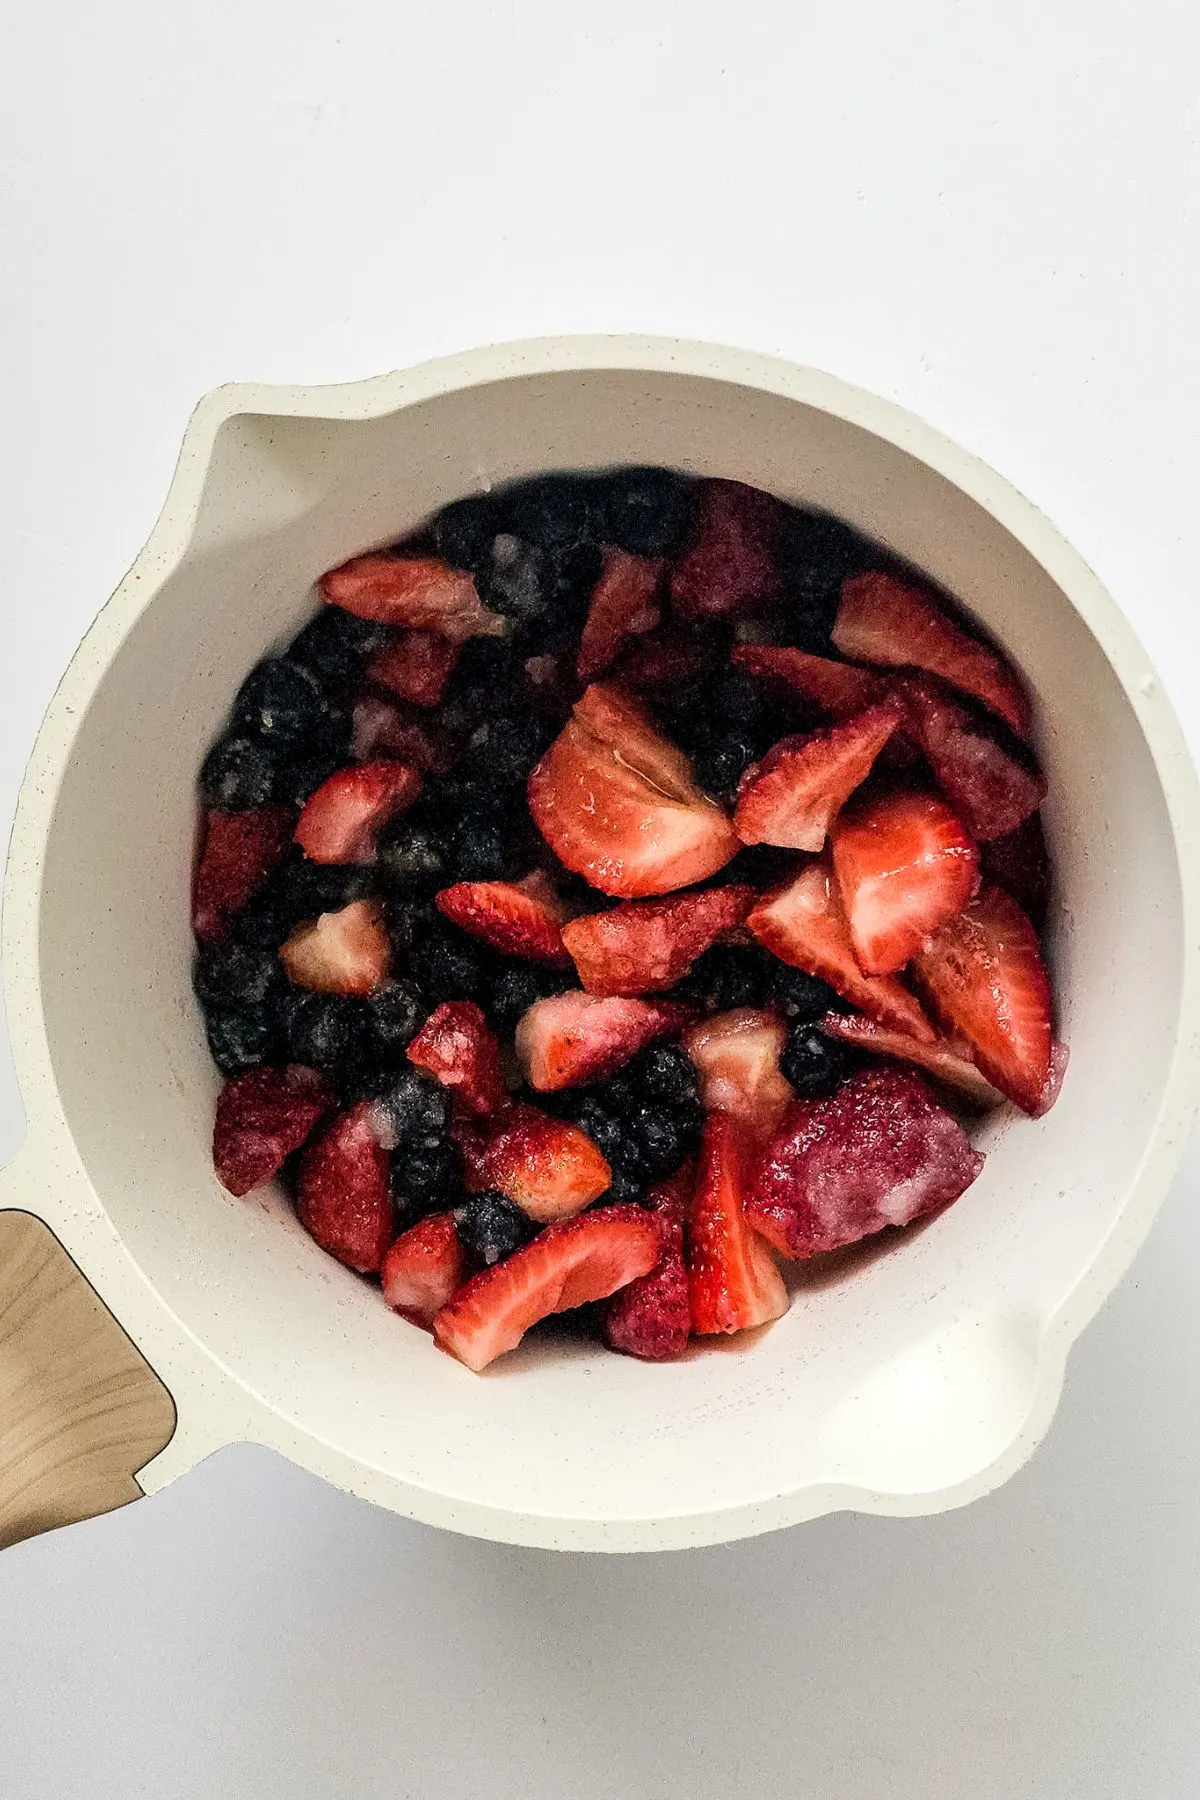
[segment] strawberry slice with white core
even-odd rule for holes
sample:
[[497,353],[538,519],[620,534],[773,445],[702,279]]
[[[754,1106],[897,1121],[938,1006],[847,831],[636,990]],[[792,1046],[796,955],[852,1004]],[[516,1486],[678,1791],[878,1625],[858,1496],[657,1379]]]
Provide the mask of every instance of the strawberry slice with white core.
[[718,1111],[710,1113],[704,1126],[695,1191],[689,1221],[687,1256],[692,1328],[699,1335],[730,1333],[759,1326],[781,1317],[788,1310],[789,1296],[768,1245],[748,1223],[744,1209],[749,1196],[752,1159],[743,1129],[730,1113]]
[[553,1091],[598,1080],[614,1072],[650,1043],[679,1031],[694,1015],[692,1008],[671,1000],[654,1001],[621,997],[597,997],[573,990],[535,1002],[517,1024],[514,1041],[516,1053],[532,1088],[541,1092]]
[[406,1231],[390,1246],[381,1269],[383,1297],[388,1306],[413,1322],[428,1327],[439,1310],[449,1302],[464,1280],[466,1258],[458,1236],[452,1211],[430,1215]]
[[387,978],[390,962],[390,944],[382,909],[377,901],[363,899],[297,926],[280,949],[280,957],[290,980],[297,985],[321,992],[353,996],[369,995]]
[[914,995],[893,976],[870,976],[863,974],[855,955],[847,921],[829,868],[823,862],[807,866],[791,884],[768,897],[752,910],[746,922],[753,935],[779,959],[827,982],[839,995],[881,1023],[930,1044],[938,1037]]
[[388,1154],[379,1141],[374,1103],[364,1101],[334,1119],[327,1129],[304,1149],[298,1177],[296,1209],[301,1223],[323,1249],[360,1274],[380,1270],[393,1232],[393,1213],[388,1184]]
[[780,1060],[787,1036],[787,1026],[775,1012],[747,1007],[716,1014],[688,1028],[681,1043],[697,1069],[700,1100],[707,1111],[722,1110],[734,1116],[754,1139],[770,1134],[795,1096],[793,1089],[781,1072]]
[[756,677],[799,697],[836,721],[845,721],[888,699],[887,679],[860,667],[807,653],[795,647],[748,643],[736,646],[731,654],[731,661]]
[[406,1048],[409,1061],[448,1088],[472,1116],[487,1116],[498,1112],[507,1104],[508,1096],[502,1079],[499,1046],[481,1009],[471,1001],[449,1001],[438,1006]]
[[673,1360],[687,1349],[691,1327],[689,1287],[684,1254],[684,1230],[695,1182],[695,1164],[689,1163],[646,1196],[645,1209],[659,1227],[661,1259],[649,1273],[621,1289],[610,1301],[604,1327],[606,1343],[618,1351],[649,1361]]
[[985,1158],[974,1150],[958,1122],[936,1102],[926,1082],[912,1070],[880,1067],[855,1074],[831,1098],[797,1103],[786,1116],[759,1164],[748,1210],[754,1228],[785,1256],[803,1258],[843,1247],[888,1226],[904,1226],[955,1201],[978,1176]]
[[902,790],[855,804],[840,815],[831,834],[832,861],[856,957],[865,974],[884,975],[901,970],[931,933],[965,906],[978,884],[978,850],[959,819],[938,795]]
[[861,1014],[846,1014],[832,1011],[819,1020],[819,1029],[825,1036],[836,1039],[862,1051],[910,1064],[954,1090],[980,1108],[991,1108],[1004,1103],[1004,1097],[983,1075],[973,1061],[969,1046],[957,1039],[942,1039],[930,1044],[888,1028]]
[[587,681],[611,666],[628,637],[646,634],[659,626],[661,614],[657,598],[665,562],[660,558],[646,558],[615,549],[605,549],[603,569],[590,600],[587,618],[582,630],[575,669],[580,681]]
[[914,975],[939,1018],[971,1044],[975,1060],[986,1077],[1024,1111],[1036,1115],[1041,1109],[1051,1067],[1051,989],[1034,928],[1015,901],[996,887],[984,887],[967,908],[940,928],[914,960]]
[[504,953],[560,965],[570,962],[563,941],[563,925],[568,912],[545,873],[537,870],[520,882],[486,881],[457,883],[436,894],[437,909],[463,930]]
[[383,825],[413,804],[421,790],[421,774],[413,765],[387,759],[376,759],[341,768],[320,785],[305,804],[296,827],[295,840],[312,861],[324,864],[369,862],[374,856],[377,836]]
[[606,1297],[647,1273],[659,1262],[661,1250],[657,1221],[637,1206],[614,1204],[547,1227],[530,1244],[468,1281],[433,1320],[435,1341],[473,1371],[480,1372],[497,1357],[514,1348],[532,1325],[544,1318]]
[[991,731],[935,682],[905,677],[894,683],[894,692],[905,708],[907,733],[920,746],[943,792],[980,842],[1010,835],[1040,806],[1047,790],[1046,778],[1024,758],[1010,753]]
[[782,739],[742,779],[733,827],[742,842],[817,852],[823,847],[830,824],[844,803],[869,773],[879,753],[902,721],[899,707],[890,702],[823,730]]
[[849,578],[843,585],[832,640],[839,651],[852,660],[890,667],[916,668],[936,676],[972,696],[1003,718],[1018,735],[1027,735],[1030,723],[1030,703],[1013,670],[998,653],[968,633],[927,595],[886,573],[873,572]]
[[523,1209],[531,1219],[544,1223],[572,1216],[600,1197],[611,1185],[612,1169],[592,1139],[581,1129],[522,1102],[506,1107],[481,1135],[463,1143],[467,1184],[474,1192],[494,1188]]
[[564,728],[531,774],[528,787],[529,807],[538,829],[562,862],[604,893],[627,899],[666,893],[706,879],[732,858],[740,846],[725,813],[696,786],[686,756],[662,735],[642,706],[615,688],[596,683],[585,691]]
[[459,642],[476,635],[506,635],[506,620],[481,605],[472,576],[434,557],[367,554],[351,560],[322,576],[319,586],[325,600],[362,619],[391,626],[433,630]]
[[432,707],[439,703],[448,680],[458,660],[460,645],[438,631],[415,630],[405,632],[379,648],[369,660],[365,680],[387,689],[415,706]]
[[753,888],[732,884],[723,888],[619,905],[610,911],[578,917],[562,928],[561,938],[574,960],[584,990],[597,995],[637,995],[670,988],[722,934],[742,924],[756,897]]

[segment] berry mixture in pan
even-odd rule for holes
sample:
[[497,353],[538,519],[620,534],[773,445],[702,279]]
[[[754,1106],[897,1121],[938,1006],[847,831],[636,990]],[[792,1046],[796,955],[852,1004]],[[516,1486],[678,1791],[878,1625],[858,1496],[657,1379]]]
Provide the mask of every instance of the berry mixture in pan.
[[679,1357],[693,1339],[766,1325],[789,1306],[779,1260],[811,1257],[928,1216],[958,1199],[983,1167],[963,1124],[1006,1101],[1035,1117],[1053,1102],[1064,1064],[1040,942],[1050,875],[1038,812],[1046,787],[1028,743],[1030,703],[1018,675],[945,599],[845,525],[738,483],[633,467],[595,476],[546,475],[446,506],[418,537],[327,572],[319,610],[290,644],[251,671],[201,769],[203,820],[192,907],[196,992],[224,1087],[217,1104],[213,1161],[233,1195],[280,1178],[304,1227],[325,1251],[382,1286],[383,1301],[478,1371],[550,1314],[568,1312],[617,1351],[651,1360]]

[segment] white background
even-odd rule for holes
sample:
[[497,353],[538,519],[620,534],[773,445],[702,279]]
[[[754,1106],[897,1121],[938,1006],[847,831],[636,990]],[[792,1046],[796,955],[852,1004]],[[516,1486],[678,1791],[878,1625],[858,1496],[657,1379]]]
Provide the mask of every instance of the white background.
[[[1197,602],[1200,28],[1191,0],[905,0],[737,0],[389,4],[387,0],[15,1],[0,64],[0,830],[45,701],[89,620],[142,543],[164,494],[186,415],[200,392],[226,379],[345,380],[491,339],[552,331],[632,328],[729,340],[825,367],[921,411],[1032,494],[1101,573],[1144,637],[1200,746]],[[156,1499],[0,1556],[0,1793],[4,1800],[311,1800],[561,1800],[1187,1800],[1200,1788],[1200,1243],[1196,1153],[1135,1271],[1077,1351],[1051,1439],[1009,1488],[964,1513],[909,1523],[837,1518],[752,1544],[661,1559],[587,1560],[475,1544],[426,1531],[349,1500],[253,1448],[230,1449]],[[20,1103],[9,1069],[0,1070],[0,1159],[20,1141]]]

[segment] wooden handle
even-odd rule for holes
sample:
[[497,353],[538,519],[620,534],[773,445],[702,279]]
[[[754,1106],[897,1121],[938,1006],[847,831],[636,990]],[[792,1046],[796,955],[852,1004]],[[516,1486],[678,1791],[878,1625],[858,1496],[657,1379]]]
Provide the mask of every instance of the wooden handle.
[[22,1211],[0,1211],[0,1546],[115,1509],[142,1494],[134,1475],[169,1442],[176,1426],[173,1399],[43,1221]]

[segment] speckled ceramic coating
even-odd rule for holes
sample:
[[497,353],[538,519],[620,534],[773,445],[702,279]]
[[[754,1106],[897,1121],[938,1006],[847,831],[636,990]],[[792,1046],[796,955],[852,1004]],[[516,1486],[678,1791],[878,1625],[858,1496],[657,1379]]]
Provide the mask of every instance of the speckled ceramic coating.
[[[726,1540],[847,1508],[894,1514],[933,1512],[984,1494],[1017,1469],[1049,1426],[1070,1346],[1129,1263],[1173,1175],[1197,1101],[1197,913],[1200,806],[1183,739],[1144,652],[1095,578],[1041,516],[997,476],[904,412],[825,376],[747,353],[667,340],[577,337],[491,348],[347,387],[219,389],[194,414],[166,506],[148,544],[83,643],[49,710],[21,793],[6,886],[4,960],[9,1021],[28,1115],[27,1144],[0,1177],[0,1206],[24,1206],[49,1222],[176,1396],[177,1435],[141,1478],[153,1490],[229,1440],[260,1440],[347,1489],[428,1522],[482,1535],[563,1548],[642,1550]],[[652,1368],[579,1343],[524,1347],[480,1379],[442,1355],[308,1240],[277,1195],[235,1201],[216,1184],[208,1155],[215,1079],[190,993],[187,903],[196,766],[243,672],[311,607],[314,577],[353,552],[393,539],[440,503],[482,484],[535,470],[636,461],[727,475],[836,511],[927,569],[966,602],[1024,669],[1039,706],[1039,742],[1053,796],[1048,822],[1059,882],[1051,935],[1071,1067],[1059,1106],[1038,1123],[998,1114],[976,1134],[990,1154],[984,1176],[959,1205],[924,1229],[818,1284],[800,1277],[791,1314],[761,1336]]]

